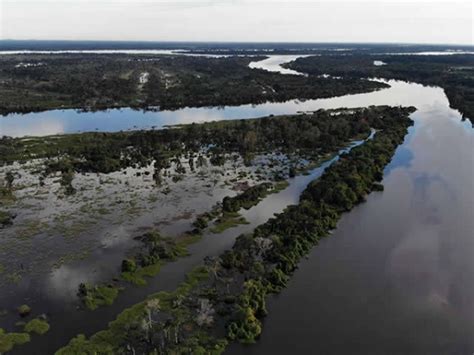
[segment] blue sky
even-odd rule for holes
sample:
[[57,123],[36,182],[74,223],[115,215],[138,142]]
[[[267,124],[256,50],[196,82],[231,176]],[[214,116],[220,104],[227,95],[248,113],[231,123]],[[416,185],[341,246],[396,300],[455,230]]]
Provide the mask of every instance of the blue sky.
[[332,1],[222,0],[218,1],[178,0],[173,1],[129,0],[0,0],[0,39],[138,40],[177,41],[238,41],[341,42],[392,42],[473,44],[473,1],[428,1],[424,0],[408,1]]

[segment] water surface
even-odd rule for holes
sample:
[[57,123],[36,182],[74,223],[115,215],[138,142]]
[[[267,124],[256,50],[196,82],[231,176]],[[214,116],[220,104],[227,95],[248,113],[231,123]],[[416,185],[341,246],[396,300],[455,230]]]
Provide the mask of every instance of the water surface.
[[[414,105],[418,110],[411,116],[415,122],[404,142],[397,150],[392,163],[386,168],[383,182],[386,190],[382,193],[372,193],[366,202],[343,216],[334,234],[320,243],[301,264],[288,286],[281,294],[270,299],[268,316],[264,322],[263,333],[258,343],[251,346],[232,345],[227,354],[464,354],[474,353],[474,136],[471,124],[462,120],[458,111],[450,109],[442,89],[398,82],[392,89],[367,95],[376,103]],[[343,99],[342,105],[362,104],[359,96]],[[387,91],[391,93],[390,97],[384,96]]]

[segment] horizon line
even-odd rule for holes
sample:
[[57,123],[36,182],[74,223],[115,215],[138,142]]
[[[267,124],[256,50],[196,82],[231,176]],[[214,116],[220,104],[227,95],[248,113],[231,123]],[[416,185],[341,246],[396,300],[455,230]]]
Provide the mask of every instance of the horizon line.
[[452,43],[418,42],[405,42],[387,41],[389,42],[369,41],[365,42],[361,41],[285,41],[234,41],[198,40],[139,40],[135,39],[131,40],[101,39],[23,39],[7,38],[5,39],[0,39],[0,42],[15,42],[13,41],[22,42],[93,42],[97,43],[104,42],[129,43],[131,42],[138,43],[204,43],[227,44],[379,44],[402,45],[423,45],[446,46],[467,46],[474,47],[474,43]]

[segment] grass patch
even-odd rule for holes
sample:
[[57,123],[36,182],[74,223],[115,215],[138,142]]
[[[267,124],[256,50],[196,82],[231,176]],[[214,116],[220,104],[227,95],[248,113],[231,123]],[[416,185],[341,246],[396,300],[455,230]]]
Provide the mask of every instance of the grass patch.
[[121,288],[113,285],[100,285],[94,286],[87,284],[82,283],[79,288],[79,295],[85,306],[90,310],[94,310],[101,306],[112,305],[115,300],[120,292]]
[[276,193],[280,192],[284,190],[289,186],[289,182],[285,180],[281,181],[279,181],[274,184],[274,187],[272,191],[271,189],[271,193]]
[[241,216],[237,213],[233,213],[225,212],[222,217],[218,218],[215,223],[215,224],[210,230],[212,233],[217,234],[221,233],[226,230],[233,227],[243,224],[249,224],[249,223],[245,218]]
[[26,343],[30,341],[31,339],[29,334],[25,333],[7,333],[3,330],[5,329],[0,328],[0,353],[5,353],[11,350],[16,345],[21,345]]
[[147,282],[145,278],[150,277],[156,276],[160,272],[162,264],[161,262],[157,262],[159,263],[138,268],[134,271],[122,272],[121,276],[123,280],[127,281],[140,286],[146,285]]
[[25,317],[31,313],[31,307],[25,304],[23,304],[17,308],[18,313],[21,317]]
[[22,276],[18,271],[10,273],[5,276],[5,279],[14,284],[18,284],[22,279]]
[[17,237],[21,239],[27,239],[31,238],[47,229],[49,227],[48,223],[40,221],[41,220],[30,220],[25,222],[17,233]]
[[0,210],[0,228],[6,226],[13,224],[13,217],[9,212],[3,211]]
[[42,335],[49,331],[50,327],[50,326],[46,320],[35,318],[27,323],[24,327],[24,331],[28,333],[34,333],[40,335]]
[[148,246],[148,253],[144,255],[140,255],[137,260],[133,260],[133,265],[137,264],[139,266],[122,269],[122,273],[121,276],[123,280],[139,285],[146,285],[146,277],[154,277],[159,273],[162,266],[167,262],[175,260],[177,258],[189,255],[187,247],[191,244],[196,242],[202,237],[198,234],[185,234],[175,239],[163,237],[152,231],[151,233],[145,234],[142,241]]

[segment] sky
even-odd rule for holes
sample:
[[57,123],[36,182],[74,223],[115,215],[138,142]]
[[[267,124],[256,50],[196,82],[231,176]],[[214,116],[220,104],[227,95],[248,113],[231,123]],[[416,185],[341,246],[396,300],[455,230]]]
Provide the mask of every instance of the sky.
[[172,1],[146,0],[0,0],[0,39],[42,39],[87,40],[190,41],[297,42],[386,42],[411,43],[474,44],[474,5],[472,0],[437,1],[433,0],[393,1],[384,0],[370,1],[298,0],[294,1],[262,0],[176,0]]

